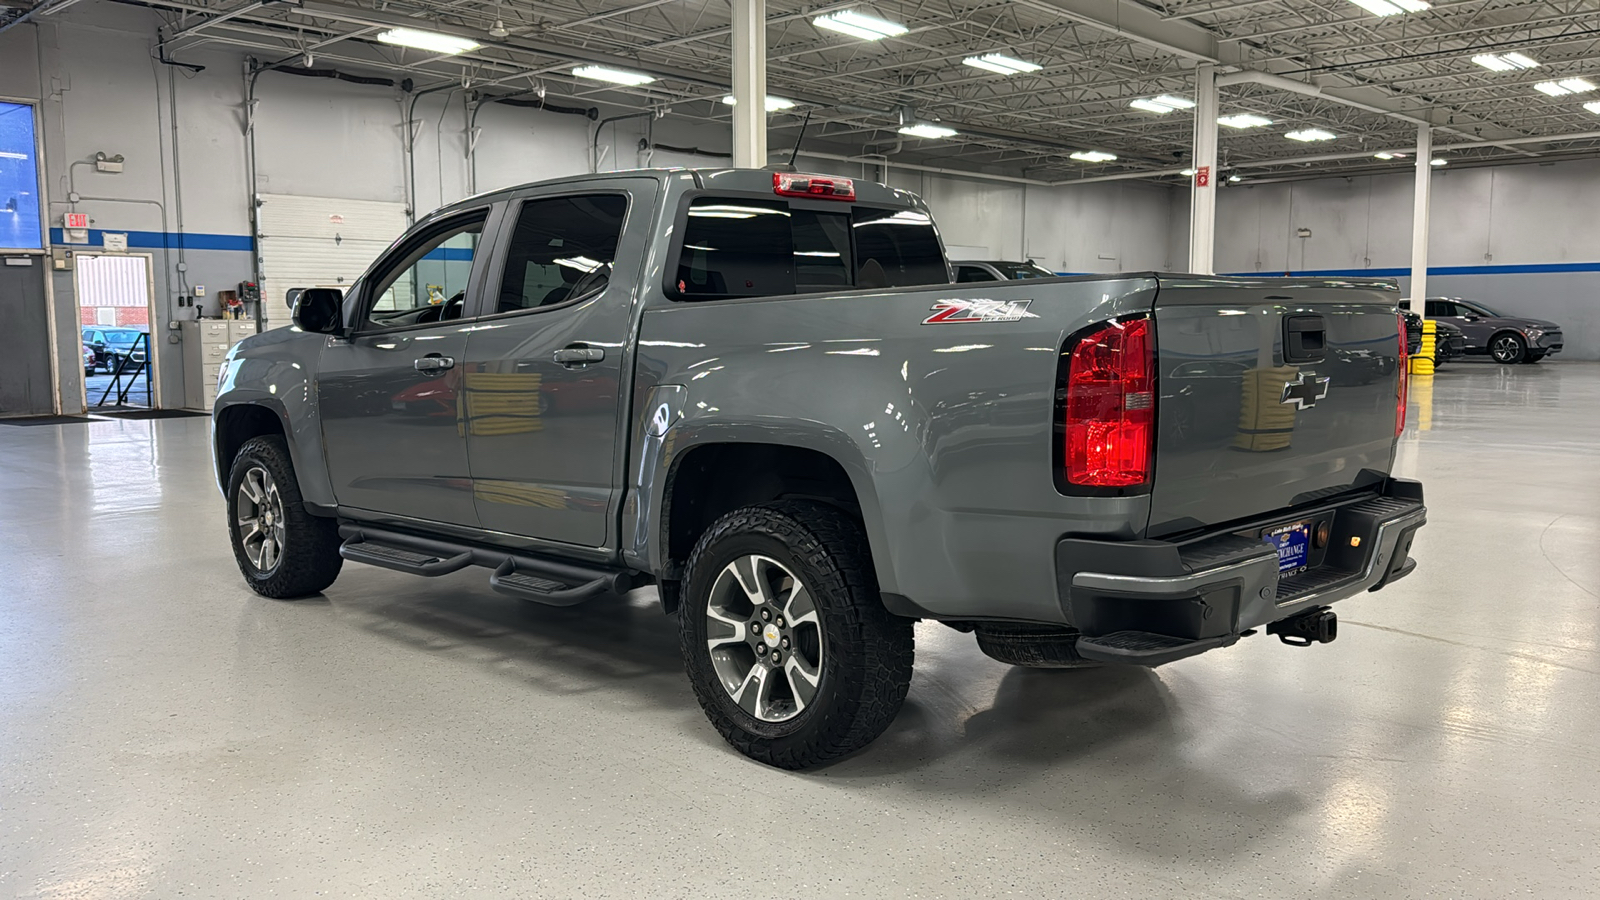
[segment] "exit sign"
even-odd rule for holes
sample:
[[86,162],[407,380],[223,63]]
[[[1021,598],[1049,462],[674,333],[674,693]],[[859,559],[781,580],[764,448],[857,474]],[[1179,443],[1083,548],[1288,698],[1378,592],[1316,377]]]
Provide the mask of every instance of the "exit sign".
[[65,216],[65,222],[64,227],[70,229],[85,229],[89,227],[88,218],[87,214],[83,213],[67,213]]

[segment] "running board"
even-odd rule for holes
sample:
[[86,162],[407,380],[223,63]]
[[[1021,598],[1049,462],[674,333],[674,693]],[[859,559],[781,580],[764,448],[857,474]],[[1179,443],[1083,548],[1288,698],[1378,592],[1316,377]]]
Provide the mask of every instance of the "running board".
[[463,544],[347,522],[339,527],[339,535],[345,539],[339,551],[343,559],[428,577],[451,573],[471,565],[494,569],[489,585],[497,592],[550,605],[567,607],[606,593],[624,594],[638,583],[634,572],[546,559],[489,547]]
[[519,569],[517,561],[507,558],[490,577],[491,588],[501,593],[550,605],[568,606],[577,604],[611,590],[611,577],[606,575],[575,585],[542,577],[536,573]]

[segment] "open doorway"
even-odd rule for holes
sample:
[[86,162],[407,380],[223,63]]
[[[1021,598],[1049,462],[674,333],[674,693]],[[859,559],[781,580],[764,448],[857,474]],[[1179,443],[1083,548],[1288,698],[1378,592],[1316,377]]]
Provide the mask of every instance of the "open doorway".
[[153,299],[152,261],[149,254],[80,254],[76,255],[74,278],[83,345],[85,407],[91,409],[161,408],[159,389],[153,370],[155,362],[152,343]]

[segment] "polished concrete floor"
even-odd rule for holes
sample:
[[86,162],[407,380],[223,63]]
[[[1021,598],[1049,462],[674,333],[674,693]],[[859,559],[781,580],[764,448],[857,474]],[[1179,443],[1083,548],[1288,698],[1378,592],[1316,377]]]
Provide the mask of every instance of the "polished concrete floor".
[[909,897],[1594,897],[1600,868],[1600,364],[1557,361],[1534,366],[1457,365],[1418,385],[1399,470],[1426,480],[1431,520],[1413,550],[1421,567],[1394,588],[1341,603],[1342,637],[1333,645],[1295,650],[1264,636],[1159,670],[1022,671],[983,658],[969,637],[929,623],[918,627],[918,668],[907,707],[888,734],[865,752],[817,773],[763,769],[730,751],[705,722],[682,676],[673,631],[648,592],[562,611],[500,598],[473,571],[430,581],[352,565],[323,599],[276,603],[248,593],[233,566],[207,461],[203,418],[0,429],[0,897]]

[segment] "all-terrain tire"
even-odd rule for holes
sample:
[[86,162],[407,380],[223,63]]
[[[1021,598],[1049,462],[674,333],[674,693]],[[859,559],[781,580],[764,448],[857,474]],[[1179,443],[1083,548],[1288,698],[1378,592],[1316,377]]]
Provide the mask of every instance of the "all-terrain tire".
[[[896,717],[906,697],[913,669],[914,641],[912,620],[888,613],[882,603],[864,532],[857,521],[832,506],[808,501],[784,501],[738,509],[721,517],[700,537],[687,564],[679,611],[680,638],[688,676],[698,700],[713,725],[733,747],[754,760],[791,771],[815,766],[854,752],[877,738]],[[716,672],[708,643],[707,613],[717,579],[733,562],[755,555],[776,561],[809,591],[816,610],[823,651],[814,697],[786,721],[763,721],[740,707]]]
[[1076,651],[1078,633],[1075,629],[1038,625],[985,623],[975,631],[979,649],[994,660],[1011,665],[1033,668],[1089,668],[1101,665],[1097,662],[1083,659]]
[[[288,599],[316,594],[332,584],[342,568],[336,519],[312,515],[306,511],[286,443],[282,437],[273,435],[254,438],[246,442],[236,455],[230,470],[227,489],[228,531],[236,560],[247,583],[258,594],[277,599]],[[243,530],[240,525],[241,487],[248,473],[257,468],[265,471],[275,484],[280,497],[283,538],[280,551],[270,565],[258,567],[246,552]]]

